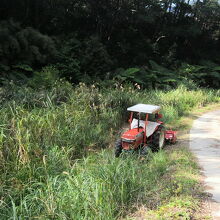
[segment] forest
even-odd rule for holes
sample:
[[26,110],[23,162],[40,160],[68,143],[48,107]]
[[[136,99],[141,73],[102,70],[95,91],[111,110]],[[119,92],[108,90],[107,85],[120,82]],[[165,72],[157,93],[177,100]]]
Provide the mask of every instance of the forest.
[[142,219],[209,219],[201,212],[204,196],[204,192],[201,185],[200,169],[194,157],[182,141],[157,152],[151,152],[142,160],[136,155],[128,155],[114,158],[114,146],[128,120],[127,107],[140,103],[159,105],[162,107],[163,120],[168,128],[183,132],[187,132],[194,117],[191,112],[204,110],[207,106],[218,105],[220,101],[220,5],[217,0],[0,0],[0,219],[79,220],[83,219],[112,220],[118,219],[133,220],[138,219],[140,210]]
[[218,88],[220,80],[220,57],[219,53],[220,45],[220,34],[219,30],[220,20],[220,7],[217,0],[113,0],[37,0],[2,0],[0,7],[0,70],[1,78],[23,81],[32,76],[43,67],[53,65],[59,76],[68,79],[73,83],[114,80],[121,82],[129,81],[137,83],[146,88],[158,88],[175,87],[181,82],[191,80],[200,86]]

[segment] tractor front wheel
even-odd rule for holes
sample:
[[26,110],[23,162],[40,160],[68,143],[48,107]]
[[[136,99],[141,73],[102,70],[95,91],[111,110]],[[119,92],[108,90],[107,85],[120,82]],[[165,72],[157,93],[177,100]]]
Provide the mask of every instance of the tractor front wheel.
[[162,149],[164,147],[165,143],[165,128],[163,126],[159,126],[158,130],[153,134],[152,139],[152,150],[154,151],[158,151]]
[[150,147],[146,146],[143,146],[140,153],[141,156],[145,156],[149,155],[151,151]]
[[119,157],[122,152],[122,143],[121,139],[120,139],[116,141],[115,146],[115,157]]

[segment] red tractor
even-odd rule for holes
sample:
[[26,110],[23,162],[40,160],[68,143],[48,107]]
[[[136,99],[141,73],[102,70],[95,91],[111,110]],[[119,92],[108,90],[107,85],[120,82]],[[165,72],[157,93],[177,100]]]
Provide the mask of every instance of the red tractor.
[[153,151],[158,151],[164,147],[166,140],[172,143],[176,143],[176,131],[169,130],[165,130],[163,123],[160,119],[162,118],[162,114],[159,114],[160,106],[151,105],[143,104],[138,104],[128,108],[127,110],[131,112],[129,121],[130,125],[130,129],[122,134],[121,138],[116,142],[115,149],[115,156],[118,158],[123,151],[127,152],[131,152],[138,151],[142,155],[146,155],[150,149]]

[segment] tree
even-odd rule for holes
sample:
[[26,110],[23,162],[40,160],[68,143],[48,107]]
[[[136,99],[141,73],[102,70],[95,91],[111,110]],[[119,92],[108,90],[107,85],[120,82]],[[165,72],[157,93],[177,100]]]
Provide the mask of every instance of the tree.
[[32,28],[23,28],[17,23],[11,20],[7,21],[2,21],[0,24],[0,71],[1,75],[5,75],[9,72],[16,69],[22,69],[26,71],[31,71],[31,67],[36,67],[34,68],[40,67],[52,61],[52,58],[57,54],[53,40],[49,37],[40,33]]

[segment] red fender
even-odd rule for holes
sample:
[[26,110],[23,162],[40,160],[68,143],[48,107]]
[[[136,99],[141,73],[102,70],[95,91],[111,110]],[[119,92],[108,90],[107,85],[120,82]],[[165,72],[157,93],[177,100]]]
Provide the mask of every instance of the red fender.
[[177,140],[177,131],[168,130],[166,131],[165,132],[165,139],[173,144],[175,144]]

